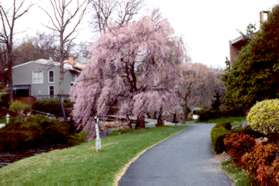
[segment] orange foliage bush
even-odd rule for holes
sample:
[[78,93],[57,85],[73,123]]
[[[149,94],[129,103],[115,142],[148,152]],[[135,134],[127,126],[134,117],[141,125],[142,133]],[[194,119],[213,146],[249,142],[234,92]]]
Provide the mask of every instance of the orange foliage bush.
[[254,184],[261,186],[279,186],[279,147],[276,143],[272,143],[272,140],[269,139],[268,141],[262,139],[256,140],[255,137],[245,133],[246,132],[234,132],[225,136],[224,141],[225,148],[227,153],[233,158],[236,163],[249,172],[250,175],[256,183]]
[[225,148],[227,153],[233,158],[235,162],[239,162],[241,158],[241,156],[247,152],[250,152],[253,148],[255,144],[255,139],[252,137],[246,134],[242,133],[232,133],[228,135],[227,134],[224,140]]
[[279,185],[279,159],[277,158],[278,159],[274,160],[271,166],[264,165],[260,165],[258,168],[256,173],[257,173],[256,179],[259,183],[261,186],[270,185],[275,185],[273,186]]
[[[263,166],[268,166],[272,163],[276,156],[276,152],[277,154],[279,149],[275,144],[266,144],[258,143],[260,144],[256,144],[252,151],[248,153],[245,153],[241,158],[241,162],[242,166],[252,174],[256,173],[258,168],[260,168],[259,172],[260,171],[264,171],[267,169]],[[259,167],[262,166],[261,168]]]

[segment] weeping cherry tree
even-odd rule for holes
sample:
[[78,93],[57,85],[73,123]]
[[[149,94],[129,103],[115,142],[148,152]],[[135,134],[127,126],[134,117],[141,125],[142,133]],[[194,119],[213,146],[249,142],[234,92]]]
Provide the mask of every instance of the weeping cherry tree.
[[125,26],[112,28],[107,32],[102,35],[92,48],[93,56],[91,62],[78,78],[71,92],[71,98],[74,103],[73,116],[79,127],[87,130],[93,127],[93,116],[98,115],[102,116],[110,114],[116,114],[124,116],[133,116],[141,119],[146,113],[157,113],[158,124],[162,124],[162,115],[167,114],[176,113],[181,109],[176,91],[177,81],[179,80],[178,65],[183,62],[185,55],[184,47],[182,41],[174,35],[174,31],[166,19],[158,19],[158,16],[153,15],[142,18],[138,21],[129,23]]

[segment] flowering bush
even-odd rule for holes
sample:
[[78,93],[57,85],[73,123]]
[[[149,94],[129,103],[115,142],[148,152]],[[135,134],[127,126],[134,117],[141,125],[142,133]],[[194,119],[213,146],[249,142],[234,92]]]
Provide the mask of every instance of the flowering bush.
[[224,142],[225,148],[228,154],[237,162],[240,160],[242,155],[247,152],[250,152],[253,148],[255,144],[255,139],[252,137],[246,134],[242,133],[232,133],[225,136]]
[[266,185],[279,185],[279,159],[277,158],[278,159],[274,160],[271,166],[262,165],[261,164],[257,170],[257,174],[256,179],[260,184],[261,185],[265,186]]
[[241,163],[245,169],[249,171],[252,174],[257,172],[257,170],[260,166],[271,165],[271,164],[275,158],[277,153],[279,149],[278,146],[277,146],[273,144],[266,144],[258,143],[260,144],[256,144],[252,151],[244,154],[241,158]]
[[274,99],[272,100],[266,100],[258,103],[254,106],[252,107],[247,116],[247,120],[249,125],[250,125],[253,130],[260,132],[266,135],[277,133],[279,133],[279,99]]

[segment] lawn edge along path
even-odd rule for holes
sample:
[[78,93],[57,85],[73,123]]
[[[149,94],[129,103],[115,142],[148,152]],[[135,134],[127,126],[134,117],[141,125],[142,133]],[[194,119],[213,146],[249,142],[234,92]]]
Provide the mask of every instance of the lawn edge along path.
[[[137,130],[128,131],[124,133],[116,133],[107,137],[102,140],[103,148],[98,154],[94,149],[94,141],[86,143],[73,147],[61,150],[57,150],[27,158],[16,162],[0,169],[0,185],[58,185],[56,184],[63,185],[114,185],[116,176],[125,165],[129,162],[140,152],[155,144],[181,131],[184,131],[187,125],[171,127],[163,127],[151,129]],[[127,147],[132,147],[128,151]]]
[[187,125],[185,125],[185,127],[178,131],[165,138],[154,144],[144,149],[140,152],[126,164],[118,171],[115,177],[114,181],[113,186],[119,186],[120,181],[121,179],[126,173],[129,167],[143,155],[144,153],[158,145],[179,134],[184,132],[184,131],[187,127]]
[[242,169],[236,166],[232,159],[226,159],[221,162],[221,168],[226,175],[230,178],[233,183],[233,186],[248,186],[252,185],[252,181],[247,173]]

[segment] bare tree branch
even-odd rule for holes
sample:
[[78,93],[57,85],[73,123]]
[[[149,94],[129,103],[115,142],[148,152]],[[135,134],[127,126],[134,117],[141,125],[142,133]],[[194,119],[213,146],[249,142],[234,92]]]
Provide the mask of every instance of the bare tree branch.
[[52,9],[52,13],[43,8],[42,9],[46,14],[49,18],[51,22],[51,26],[47,25],[46,27],[58,34],[59,40],[59,59],[60,67],[59,94],[63,95],[64,68],[64,61],[68,50],[72,42],[76,38],[73,36],[76,32],[79,25],[80,25],[88,6],[89,0],[83,0],[81,3],[79,0],[75,0],[76,4],[74,4],[74,0],[50,0],[50,4]]
[[4,44],[4,49],[3,49],[7,66],[7,78],[10,97],[10,101],[14,100],[13,99],[13,84],[12,73],[12,69],[14,62],[14,41],[15,27],[16,21],[27,13],[33,5],[32,4],[24,8],[24,6],[26,2],[26,0],[20,0],[22,1],[17,0],[13,0],[12,3],[11,12],[10,14],[9,8],[3,6],[3,4],[0,5],[0,19],[2,27],[2,31],[0,31],[0,42]]
[[[40,7],[46,14],[49,18],[52,23],[53,27],[55,27],[55,29],[50,29],[54,31],[59,31],[59,27],[60,29],[59,24],[57,27],[56,23],[51,15],[50,13],[49,15],[49,12],[43,8],[41,7]],[[47,28],[50,28],[48,25]]]
[[94,21],[94,25],[100,33],[103,33],[109,30],[111,26],[116,26],[120,27],[127,23],[131,21],[138,12],[142,6],[143,2],[143,0],[112,0],[91,0],[91,4],[95,12]]

